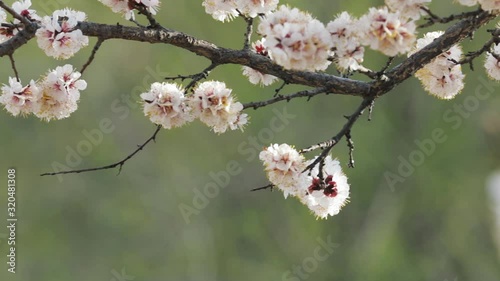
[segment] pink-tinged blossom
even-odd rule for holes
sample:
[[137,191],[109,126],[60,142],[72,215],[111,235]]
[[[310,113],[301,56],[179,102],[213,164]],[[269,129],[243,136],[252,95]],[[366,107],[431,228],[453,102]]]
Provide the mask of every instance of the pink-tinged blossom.
[[[339,213],[342,207],[348,203],[350,187],[347,181],[347,178],[342,171],[340,164],[338,160],[333,160],[331,156],[327,156],[324,161],[324,165],[316,165],[311,172],[311,174],[303,173],[301,176],[307,178],[306,184],[309,186],[303,186],[303,190],[298,196],[301,202],[307,206],[315,214],[317,218],[325,219],[329,216],[333,216]],[[312,164],[314,160],[309,160],[306,165]],[[319,173],[320,166],[322,169],[322,173]]]
[[236,17],[241,14],[247,17],[254,18],[260,15],[265,15],[270,13],[275,10],[278,4],[279,0],[204,0],[202,4],[205,9],[205,12],[210,15],[216,20],[224,22],[226,21],[230,21]]
[[[256,85],[259,84],[263,86],[268,86],[275,82],[278,78],[272,75],[266,74],[247,66],[242,66],[243,74],[248,78],[251,83]],[[262,40],[258,40],[252,44],[252,49],[254,52],[263,56],[269,57],[269,55],[264,44],[265,38],[260,39]]]
[[130,20],[134,20],[135,18],[134,10],[136,5],[141,5],[145,7],[151,14],[156,15],[160,5],[160,0],[98,0],[103,4],[111,9],[114,13],[118,13],[123,15],[125,19]]
[[174,127],[180,127],[189,122],[193,121],[193,118],[189,111],[189,109],[185,102],[186,102],[183,89],[178,85],[174,83],[156,83],[158,82],[152,84],[150,90],[140,95],[143,101],[144,114],[149,117],[152,122],[156,124],[161,125],[166,129],[170,129]]
[[[420,81],[427,92],[441,99],[452,99],[463,89],[464,85],[463,80],[465,76],[461,70],[461,65],[456,63],[462,58],[462,51],[459,45],[455,45],[435,58],[429,63],[416,72],[415,75]],[[417,52],[432,42],[443,34],[442,30],[425,34],[423,38],[417,40],[417,43],[415,47],[408,55],[409,56]]]
[[[38,21],[42,19],[40,17],[36,15],[36,11],[34,9],[30,9],[31,5],[32,5],[31,0],[20,0],[22,1],[17,1],[12,4],[12,8],[15,12],[24,17],[25,17],[30,20],[34,20]],[[19,19],[15,19],[13,23],[19,23]]]
[[362,30],[361,40],[364,45],[369,45],[371,49],[379,51],[388,56],[394,56],[407,53],[411,48],[415,41],[416,26],[414,21],[409,21],[401,17],[399,12],[389,12],[386,6],[380,9],[370,8],[368,13],[363,16],[359,19],[359,25]]
[[391,11],[400,13],[401,17],[407,18],[415,20],[418,20],[421,16],[426,14],[422,8],[426,8],[426,5],[432,1],[430,0],[385,0],[386,5],[388,6]]
[[306,190],[305,183],[301,184],[302,171],[306,168],[304,157],[296,150],[287,144],[273,144],[266,148],[260,153],[259,158],[264,164],[267,176],[271,183],[284,193],[286,199],[289,195],[297,196]]
[[20,114],[24,116],[37,111],[39,107],[40,89],[32,79],[29,85],[23,87],[21,83],[14,78],[9,77],[9,84],[5,85],[1,88],[2,94],[0,97],[0,104],[3,104],[5,109],[14,116],[18,116]]
[[341,70],[351,71],[359,69],[364,59],[364,48],[361,44],[359,38],[359,31],[358,20],[354,18],[347,12],[343,12],[337,16],[335,20],[329,22],[326,27],[332,38],[335,62]]
[[234,97],[230,94],[232,90],[226,87],[225,83],[216,81],[207,81],[202,83],[194,90],[194,94],[189,97],[189,101],[188,103],[192,110],[192,113],[195,118],[199,118],[201,122],[212,128],[217,133],[224,133],[229,129],[233,130],[240,129],[242,130],[247,121],[247,114],[242,114],[243,106],[240,102],[236,102]]
[[265,45],[271,56],[274,61],[286,69],[305,70],[317,71],[326,69],[330,63],[328,59],[331,54],[332,40],[329,32],[321,22],[312,18],[309,14],[302,12],[295,8],[291,9],[286,6],[280,6],[279,10],[263,18],[258,28],[260,34],[266,38]]
[[35,112],[35,115],[40,118],[49,121],[53,119],[61,119],[69,117],[77,108],[77,103],[80,98],[80,91],[86,89],[87,85],[85,80],[80,79],[81,74],[77,71],[73,71],[73,66],[68,64],[50,71],[48,73],[41,82],[41,86],[42,90],[40,102],[40,108],[38,112]]
[[81,30],[76,29],[78,22],[86,19],[85,13],[71,10],[69,9],[64,9],[62,10],[58,10],[53,13],[52,17],[46,16],[41,20],[41,27],[37,30],[36,34],[38,46],[49,56],[59,59],[67,59],[71,57],[83,47],[88,46],[88,37],[82,34]]

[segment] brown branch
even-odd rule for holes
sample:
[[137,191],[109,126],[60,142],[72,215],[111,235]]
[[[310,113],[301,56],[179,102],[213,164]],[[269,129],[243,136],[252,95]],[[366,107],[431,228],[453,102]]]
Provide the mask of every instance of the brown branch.
[[418,26],[420,28],[430,27],[436,23],[442,23],[442,24],[450,22],[456,20],[460,20],[474,15],[478,12],[482,11],[481,9],[475,10],[477,11],[466,12],[459,14],[449,15],[451,16],[445,17],[440,17],[435,14],[429,9],[426,7],[421,7],[421,9],[427,13],[429,17],[425,19],[427,20],[427,22],[423,24]]
[[249,191],[256,191],[268,189],[271,189],[271,191],[273,190],[274,186],[273,184],[268,184],[268,185],[261,187],[252,189]]
[[354,168],[355,166],[354,158],[353,154],[354,148],[354,143],[352,139],[351,132],[352,131],[348,130],[345,135],[348,148],[349,148],[349,158],[348,167],[350,168]]
[[99,38],[95,45],[88,60],[87,61],[83,66],[80,72],[83,75],[84,72],[87,68],[93,61],[95,57],[95,55],[104,41],[105,41],[105,39]]
[[430,61],[462,40],[467,37],[480,27],[497,16],[484,11],[476,11],[471,16],[460,21],[447,29],[444,34],[422,49],[414,54],[392,69],[385,73],[387,80],[378,80],[367,83],[371,86],[370,96],[379,96],[387,93],[395,87],[413,75],[418,70],[430,62]]
[[308,97],[308,100],[309,99],[319,94],[325,93],[325,88],[319,87],[321,88],[317,88],[309,90],[300,91],[293,94],[285,95],[278,94],[275,97],[268,100],[255,102],[251,102],[243,104],[243,108],[245,109],[250,108],[257,109],[277,102],[286,100],[287,102],[295,98],[302,97]]
[[[358,96],[372,96],[385,94],[395,86],[411,76],[417,70],[441,53],[471,34],[478,28],[496,16],[483,11],[474,11],[467,17],[450,27],[445,34],[426,47],[413,55],[402,63],[386,73],[390,81],[373,81],[368,83],[339,77],[323,73],[287,70],[263,56],[247,50],[236,50],[220,47],[204,40],[199,39],[181,32],[159,27],[154,29],[116,25],[99,24],[90,22],[81,22],[77,25],[84,35],[109,39],[120,39],[153,43],[170,44],[185,49],[219,64],[236,64],[248,66],[261,72],[278,77],[290,84],[298,84],[313,87],[325,87],[327,92],[338,94]],[[18,48],[34,36],[36,27],[31,30],[26,29],[21,31],[9,41],[0,44],[0,56],[3,56]]]
[[187,79],[192,79],[188,85],[186,86],[185,91],[186,93],[192,88],[196,85],[196,83],[203,79],[206,79],[212,70],[216,68],[218,65],[217,63],[213,63],[210,65],[202,71],[198,73],[190,75],[181,75],[170,77],[166,77],[164,78],[168,80],[172,80],[181,79],[181,81],[183,81]]
[[20,82],[20,80],[18,72],[16,67],[14,57],[13,59],[13,54],[10,54],[8,55],[11,63],[11,66],[13,70],[17,81]]
[[95,171],[102,170],[112,169],[116,167],[119,167],[118,174],[118,176],[121,172],[123,165],[135,155],[140,151],[143,150],[146,145],[152,141],[156,141],[156,137],[159,132],[161,128],[161,125],[158,125],[155,131],[152,136],[147,139],[144,143],[138,146],[138,148],[122,160],[113,164],[108,165],[100,167],[75,170],[62,171],[51,173],[44,173],[39,176],[45,176],[49,175],[50,176],[62,174],[66,174],[79,173]]
[[363,113],[366,108],[369,107],[372,102],[373,98],[365,98],[353,114],[347,117],[347,121],[342,128],[335,136],[328,140],[309,147],[301,150],[298,152],[302,154],[318,149],[324,149],[321,153],[311,164],[306,167],[305,171],[309,170],[310,171],[319,163],[324,160],[331,150],[346,134],[350,134],[350,132],[353,126],[358,119]]
[[247,25],[245,35],[245,39],[244,43],[243,50],[250,50],[250,46],[251,38],[253,30],[253,23],[254,19],[240,14],[240,15],[245,21]]
[[473,60],[482,54],[489,51],[491,48],[493,44],[499,44],[500,42],[500,29],[495,29],[493,30],[489,30],[492,36],[492,38],[485,43],[482,48],[478,50],[473,52],[469,52],[465,57],[465,58],[459,61],[454,61],[455,63],[463,65],[464,64],[468,64],[472,71],[473,69],[474,71]]

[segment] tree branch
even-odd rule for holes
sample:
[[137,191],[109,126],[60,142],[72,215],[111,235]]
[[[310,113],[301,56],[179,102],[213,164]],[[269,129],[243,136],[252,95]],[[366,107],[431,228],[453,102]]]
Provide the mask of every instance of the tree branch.
[[308,100],[314,96],[318,95],[319,94],[325,93],[325,88],[319,87],[321,88],[317,88],[309,90],[300,91],[296,93],[287,95],[283,95],[279,94],[275,95],[275,97],[268,100],[255,102],[251,102],[243,104],[243,108],[245,109],[250,108],[256,109],[281,101],[286,100],[287,102],[295,98],[302,97],[308,97]]
[[306,167],[305,171],[309,170],[310,171],[318,164],[325,159],[331,150],[342,138],[348,134],[350,137],[350,132],[354,124],[363,113],[366,108],[370,106],[373,100],[372,98],[365,98],[353,114],[347,117],[347,121],[344,125],[342,129],[333,137],[329,140],[317,144],[301,150],[298,152],[302,154],[318,149],[324,149],[321,153],[311,164]]
[[149,143],[156,140],[156,137],[159,132],[161,128],[161,125],[158,125],[155,131],[151,137],[147,139],[144,143],[138,146],[138,148],[125,158],[122,160],[113,164],[108,165],[100,167],[83,169],[75,170],[62,171],[50,173],[44,173],[39,176],[45,176],[50,175],[50,176],[62,174],[66,174],[79,173],[94,171],[112,169],[116,167],[119,167],[118,175],[119,173],[120,175],[123,165],[140,151]]

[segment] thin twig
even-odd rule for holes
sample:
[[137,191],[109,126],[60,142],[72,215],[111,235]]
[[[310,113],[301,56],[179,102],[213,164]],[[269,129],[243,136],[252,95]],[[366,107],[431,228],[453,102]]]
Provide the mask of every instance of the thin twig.
[[354,147],[354,143],[352,139],[351,132],[351,130],[348,130],[345,135],[346,137],[347,145],[349,149],[349,160],[348,167],[350,168],[354,168],[354,159],[353,155]]
[[240,14],[247,24],[245,35],[245,39],[244,43],[243,50],[249,50],[250,48],[251,37],[253,32],[253,18],[247,17],[243,15]]
[[272,190],[274,186],[273,184],[268,184],[268,185],[261,187],[252,189],[249,191],[257,191],[261,190],[270,189]]
[[17,81],[20,82],[20,80],[18,72],[16,67],[14,57],[13,59],[13,54],[10,54],[8,55],[11,63],[11,66],[13,70]]
[[285,95],[279,95],[275,97],[268,100],[255,102],[251,102],[243,104],[243,108],[245,109],[250,108],[256,109],[281,101],[286,100],[287,102],[295,98],[302,97],[306,97],[310,98],[316,95],[320,94],[325,93],[325,88],[321,87],[309,90],[305,90],[297,92],[293,94]]
[[216,68],[219,64],[212,62],[209,66],[202,71],[198,73],[189,75],[179,75],[170,77],[166,77],[163,79],[170,80],[175,80],[179,79],[183,81],[187,79],[192,79],[185,89],[185,93],[186,93],[192,88],[196,85],[196,83],[203,79],[206,79],[212,70]]
[[285,81],[284,80],[281,86],[280,86],[276,89],[275,90],[275,94],[273,95],[274,97],[278,96],[281,91],[288,83]]
[[318,149],[323,149],[322,153],[309,165],[308,165],[304,171],[311,170],[321,161],[323,161],[331,150],[351,129],[354,124],[357,120],[363,113],[366,108],[370,105],[373,98],[365,98],[353,114],[349,116],[347,121],[344,125],[340,132],[339,132],[331,139],[326,141],[309,147],[301,150],[300,149],[299,153],[306,153]]
[[372,100],[371,105],[370,103],[369,110],[368,121],[372,121],[372,115],[375,104],[375,100]]
[[201,72],[192,76],[192,80],[186,87],[186,91],[187,91],[195,86],[200,80],[205,79],[207,78],[211,71],[217,67],[219,65],[216,63],[212,62],[211,65],[210,65]]
[[427,13],[429,17],[425,19],[427,20],[427,22],[418,26],[419,28],[423,28],[431,26],[435,24],[436,23],[447,23],[456,20],[460,20],[475,15],[483,10],[479,9],[475,11],[465,12],[464,13],[451,15],[447,17],[440,17],[435,14],[429,9],[426,7],[421,7],[421,9]]
[[[139,4],[134,2],[134,8],[138,10],[140,15],[141,14],[144,15],[148,19],[150,26],[148,27],[152,28],[156,28],[161,27],[151,13],[149,12],[144,4]],[[138,24],[137,22],[136,24]]]
[[156,137],[159,132],[161,128],[161,125],[158,125],[155,131],[152,136],[147,139],[144,143],[138,146],[138,148],[125,158],[122,160],[113,164],[108,165],[100,167],[83,169],[77,170],[62,171],[51,173],[44,173],[39,176],[45,176],[50,175],[50,176],[62,174],[66,174],[79,173],[95,171],[102,170],[112,169],[116,167],[119,167],[118,176],[121,172],[122,168],[124,164],[136,154],[140,151],[149,143],[156,140]]
[[95,45],[88,60],[83,66],[80,72],[83,75],[84,72],[87,68],[93,61],[95,57],[96,52],[98,51],[101,45],[105,40],[105,39],[99,37],[98,40]]
[[462,60],[458,61],[452,61],[458,64],[468,64],[472,71],[473,69],[474,71],[473,60],[482,54],[489,51],[491,48],[493,44],[499,44],[500,42],[500,29],[494,29],[492,30],[487,30],[492,34],[492,38],[486,42],[483,46],[483,47],[478,50],[473,52],[469,52]]

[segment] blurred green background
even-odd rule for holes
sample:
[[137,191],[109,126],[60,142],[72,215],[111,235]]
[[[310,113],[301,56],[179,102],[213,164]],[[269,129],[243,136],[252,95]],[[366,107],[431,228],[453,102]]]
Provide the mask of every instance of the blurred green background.
[[[0,228],[0,280],[100,280],[104,281],[155,280],[426,280],[430,281],[457,280],[500,281],[499,248],[495,247],[494,219],[485,187],[487,176],[500,169],[500,83],[488,82],[488,87],[480,86],[487,78],[479,57],[474,73],[466,66],[466,89],[453,101],[442,101],[426,94],[415,78],[410,79],[377,101],[371,123],[363,116],[353,129],[356,169],[344,168],[351,185],[351,201],[340,214],[327,220],[316,220],[307,208],[291,197],[285,201],[281,192],[248,192],[267,183],[263,168],[256,155],[268,143],[290,143],[300,148],[325,140],[337,132],[345,122],[342,116],[352,113],[359,103],[359,98],[330,95],[277,104],[249,113],[251,120],[244,133],[236,131],[217,136],[198,121],[182,128],[161,132],[157,140],[125,165],[120,175],[114,170],[54,177],[40,177],[39,173],[52,171],[57,163],[68,166],[66,156],[88,140],[85,134],[98,131],[101,120],[112,122],[112,129],[82,157],[76,168],[101,166],[120,160],[153,133],[155,127],[143,114],[138,102],[140,93],[164,76],[196,73],[209,65],[208,61],[176,47],[115,40],[105,42],[84,77],[90,86],[82,94],[78,109],[69,119],[47,123],[34,118],[14,118],[4,111],[0,111],[1,222],[6,224],[6,184],[7,168],[17,168],[17,274],[6,272],[6,227]],[[238,48],[242,45],[244,22],[238,19],[230,23],[218,23],[205,13],[200,1],[163,1],[157,19],[163,26],[182,31],[226,47]],[[91,37],[91,45],[66,62],[45,57],[34,40],[16,52],[15,56],[23,82],[35,79],[48,70],[70,62],[79,69],[88,58],[96,39]],[[345,9],[358,17],[383,1],[297,1],[280,1],[309,11],[325,23]],[[239,66],[227,65],[214,70],[209,79],[224,80],[242,102],[269,99],[275,87],[265,88],[251,85],[241,74]],[[68,6],[86,12],[92,22],[129,24],[97,1],[57,0],[37,1],[33,4],[40,15]],[[389,172],[397,174],[402,160],[420,151],[414,140],[429,139],[436,128],[442,129],[447,138],[415,168],[413,173],[391,187],[386,178]],[[214,183],[213,173],[222,180],[228,165],[238,165],[228,184],[219,184],[218,193],[200,204],[206,205],[186,220],[179,208],[192,205],[195,195]],[[432,2],[431,9],[440,16],[467,10],[449,0]],[[322,245],[318,240],[334,242],[337,246],[325,261],[313,261],[315,249]],[[294,115],[283,130],[270,130],[270,120],[276,116],[276,110]],[[466,51],[479,49],[489,36],[484,28],[463,44]],[[386,62],[382,55],[368,50],[365,60],[367,66],[378,69]],[[1,83],[6,83],[12,71],[7,57],[0,60]],[[348,160],[348,151],[344,141],[332,151],[345,165]],[[449,111],[465,103],[469,109],[464,116]],[[285,87],[284,93],[292,93],[301,87]],[[488,96],[483,101],[475,97],[478,93]]]

